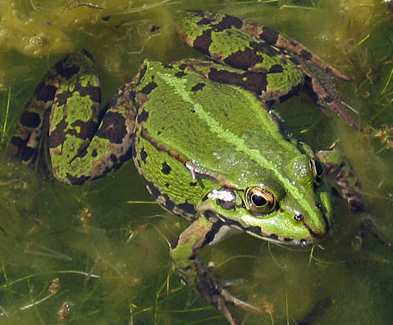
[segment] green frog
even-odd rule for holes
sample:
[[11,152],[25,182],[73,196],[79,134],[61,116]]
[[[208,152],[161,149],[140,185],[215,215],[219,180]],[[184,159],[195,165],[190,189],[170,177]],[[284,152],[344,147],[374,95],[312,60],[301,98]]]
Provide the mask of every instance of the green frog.
[[326,236],[332,224],[331,188],[335,189],[348,203],[352,210],[362,210],[362,202],[357,183],[346,160],[335,150],[314,153],[308,145],[293,138],[284,129],[281,122],[272,109],[274,104],[288,99],[304,87],[309,87],[317,97],[320,105],[334,112],[352,127],[358,126],[347,112],[334,87],[333,78],[350,79],[314,55],[301,44],[286,38],[268,27],[248,23],[229,15],[198,11],[182,13],[177,25],[178,33],[183,41],[207,56],[207,60],[185,59],[169,64],[145,60],[135,77],[123,85],[108,104],[102,106],[99,81],[91,54],[85,50],[69,55],[55,65],[39,85],[20,118],[20,126],[9,147],[10,155],[30,165],[36,164],[45,155],[47,169],[57,180],[71,184],[82,184],[102,176],[132,159],[138,171],[145,178],[147,190],[163,208],[190,221],[190,226],[181,233],[171,252],[175,267],[188,284],[196,286],[204,298],[222,312],[230,324],[236,323],[228,307],[232,305],[257,312],[257,308],[233,296],[211,272],[198,257],[199,250],[208,245],[212,245],[234,233],[243,233],[275,243],[302,246],[313,244]]

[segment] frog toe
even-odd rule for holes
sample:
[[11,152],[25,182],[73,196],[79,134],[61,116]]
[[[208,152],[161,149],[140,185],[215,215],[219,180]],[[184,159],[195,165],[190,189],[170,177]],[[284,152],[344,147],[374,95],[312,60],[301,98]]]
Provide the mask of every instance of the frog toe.
[[[262,311],[254,306],[232,295],[226,288],[228,285],[228,283],[222,283],[215,279],[211,274],[208,269],[209,268],[204,267],[201,263],[197,263],[196,266],[198,278],[197,286],[198,290],[203,297],[211,304],[221,312],[230,324],[237,324],[232,315],[228,307],[230,305],[232,305],[248,312],[259,313]],[[229,286],[233,285],[233,283],[229,283]]]
[[348,125],[356,129],[360,129],[359,123],[349,114],[348,110],[348,106],[338,95],[334,84],[332,78],[317,69],[313,69],[302,64],[302,69],[307,76],[307,85],[310,90],[314,93],[317,98],[318,104],[322,106],[327,108],[333,112]]
[[367,238],[368,239],[372,238],[380,244],[389,250],[393,250],[393,241],[389,238],[387,238],[386,234],[382,231],[376,222],[374,217],[368,215],[362,220],[356,236],[355,238],[359,241],[361,246],[363,241]]

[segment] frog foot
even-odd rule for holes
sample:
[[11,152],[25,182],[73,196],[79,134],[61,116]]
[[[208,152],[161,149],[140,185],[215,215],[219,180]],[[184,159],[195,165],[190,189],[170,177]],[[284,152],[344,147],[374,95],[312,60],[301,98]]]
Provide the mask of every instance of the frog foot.
[[376,223],[371,216],[368,216],[362,221],[356,236],[359,240],[361,242],[365,239],[367,235],[371,235],[374,239],[385,247],[389,249],[393,250],[393,242],[386,238],[384,234],[379,230],[377,225]]
[[324,166],[324,172],[327,180],[336,191],[339,196],[346,201],[348,206],[352,212],[361,212],[365,209],[359,180],[354,171],[350,163],[343,154],[339,148],[335,148],[335,144],[328,150],[324,150],[317,152],[317,156],[320,162],[322,162]]
[[318,104],[323,107],[327,108],[336,114],[347,124],[352,127],[356,129],[360,129],[359,123],[349,114],[348,110],[348,106],[338,95],[335,88],[334,82],[334,78],[318,67],[311,65],[304,61],[300,61],[299,65],[301,69],[307,77],[306,82],[309,89],[314,93],[317,98]]
[[235,325],[237,324],[232,315],[227,305],[231,305],[249,312],[257,313],[261,313],[261,310],[254,306],[246,302],[239,299],[234,296],[224,287],[227,287],[214,278],[208,268],[202,264],[197,258],[194,262],[196,268],[197,278],[197,288],[200,293],[206,300],[220,311],[231,325]]

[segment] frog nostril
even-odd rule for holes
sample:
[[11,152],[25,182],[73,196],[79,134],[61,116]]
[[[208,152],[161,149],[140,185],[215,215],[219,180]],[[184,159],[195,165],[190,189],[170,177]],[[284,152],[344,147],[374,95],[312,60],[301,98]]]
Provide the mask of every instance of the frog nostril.
[[302,214],[298,213],[296,215],[295,213],[294,219],[299,222],[303,221],[304,220],[304,216]]

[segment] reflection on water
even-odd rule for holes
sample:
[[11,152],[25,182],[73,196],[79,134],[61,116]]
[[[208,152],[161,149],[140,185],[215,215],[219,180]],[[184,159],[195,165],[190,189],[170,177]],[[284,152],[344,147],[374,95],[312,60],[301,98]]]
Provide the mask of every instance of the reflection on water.
[[[1,112],[0,129],[2,151],[17,117],[43,74],[61,55],[85,47],[95,54],[101,75],[106,99],[129,76],[133,74],[145,57],[165,62],[198,54],[180,44],[173,32],[173,17],[180,8],[220,10],[272,26],[301,41],[327,60],[353,76],[353,81],[339,86],[346,100],[358,113],[364,129],[360,134],[348,129],[314,109],[316,105],[304,94],[280,106],[279,112],[296,136],[318,149],[327,147],[337,141],[351,161],[361,180],[368,207],[367,214],[353,215],[337,200],[335,209],[336,221],[330,238],[318,246],[305,250],[283,248],[243,235],[232,238],[203,253],[204,259],[213,261],[220,278],[244,280],[231,291],[259,306],[265,312],[260,316],[235,314],[245,324],[286,324],[316,314],[320,324],[387,324],[393,315],[387,306],[393,293],[391,273],[393,252],[368,235],[360,236],[359,226],[363,218],[372,218],[385,238],[393,238],[391,211],[393,204],[392,154],[393,96],[392,59],[391,27],[392,15],[382,4],[369,0],[279,1],[145,1],[48,1],[5,1],[0,4],[0,108]],[[193,290],[184,286],[172,271],[167,247],[186,226],[186,222],[163,212],[147,195],[141,179],[129,162],[115,173],[93,183],[79,187],[65,186],[2,159],[0,173],[0,324],[51,324],[65,320],[77,324],[226,324],[222,316],[205,304]]]

